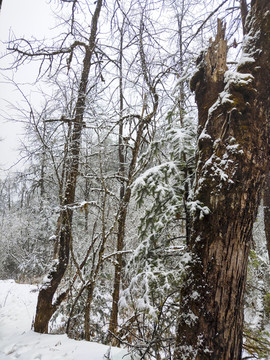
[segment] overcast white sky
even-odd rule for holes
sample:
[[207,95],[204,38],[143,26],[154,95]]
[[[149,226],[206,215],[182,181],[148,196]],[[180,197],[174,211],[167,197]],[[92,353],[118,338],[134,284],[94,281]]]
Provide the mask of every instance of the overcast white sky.
[[[9,37],[12,32],[17,37],[32,38],[30,37],[42,38],[46,37],[49,29],[53,27],[54,23],[54,18],[51,13],[49,0],[3,0],[3,3],[0,16],[0,53],[2,57],[6,50],[6,45],[2,43],[8,41]],[[0,138],[4,139],[0,143],[0,173],[3,173],[3,169],[7,169],[12,165],[18,161],[18,152],[14,150],[18,147],[20,137],[23,132],[19,125],[12,122],[6,122],[5,115],[12,113],[9,103],[13,105],[19,104],[22,99],[14,87],[7,83],[5,76],[9,77],[14,76],[15,82],[24,83],[34,80],[35,75],[29,66],[16,72],[5,71],[1,70],[6,67],[8,63],[8,58],[1,58],[0,63]],[[58,0],[52,0],[50,4],[56,5]]]

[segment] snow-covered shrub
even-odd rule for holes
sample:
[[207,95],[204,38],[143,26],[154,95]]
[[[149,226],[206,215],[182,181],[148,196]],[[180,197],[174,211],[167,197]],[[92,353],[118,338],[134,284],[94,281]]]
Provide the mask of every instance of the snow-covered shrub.
[[189,190],[192,179],[195,141],[189,116],[185,118],[184,126],[180,124],[177,118],[171,114],[166,128],[165,135],[159,142],[158,154],[152,159],[152,165],[134,182],[133,191],[136,196],[138,206],[143,212],[139,225],[140,242],[131,257],[126,270],[129,286],[123,290],[120,302],[120,313],[123,320],[119,334],[123,335],[122,340],[128,341],[139,355],[145,359],[171,359],[175,332],[176,321],[179,310],[178,306],[181,286],[186,265],[190,258],[186,245],[186,223],[188,207]]

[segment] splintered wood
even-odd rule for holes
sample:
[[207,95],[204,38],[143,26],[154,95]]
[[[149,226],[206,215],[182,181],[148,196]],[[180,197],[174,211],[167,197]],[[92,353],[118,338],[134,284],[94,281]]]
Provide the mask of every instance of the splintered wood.
[[205,57],[205,61],[206,61],[208,65],[206,68],[207,77],[212,79],[210,81],[216,82],[223,81],[224,74],[227,69],[226,61],[227,53],[227,41],[225,40],[225,36],[226,24],[219,19],[218,20],[218,25],[217,34],[215,40],[210,39],[210,45]]

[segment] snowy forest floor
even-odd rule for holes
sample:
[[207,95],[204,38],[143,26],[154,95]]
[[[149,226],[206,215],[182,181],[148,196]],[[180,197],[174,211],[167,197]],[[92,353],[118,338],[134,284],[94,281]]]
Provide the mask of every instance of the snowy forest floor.
[[[131,360],[131,356],[123,349],[113,347],[109,347],[98,343],[72,340],[65,335],[58,335],[52,334],[48,335],[35,333],[31,328],[35,312],[38,293],[38,285],[19,284],[12,280],[0,280],[0,360],[11,360],[15,359],[24,360],[119,360]],[[263,360],[269,359],[269,357],[259,356],[252,357],[250,353],[243,351],[242,359],[255,359],[259,358]],[[256,322],[253,317],[254,327]],[[270,332],[270,326],[266,328]]]
[[107,359],[114,360],[129,360],[131,359],[125,350],[118,348],[111,348],[107,346],[91,342],[71,340],[65,335],[49,335],[39,334],[32,331],[31,327],[34,317],[38,293],[38,289],[36,285],[18,284],[13,280],[0,280],[0,360],[9,359],[32,360],[36,359],[45,360],[103,360]]

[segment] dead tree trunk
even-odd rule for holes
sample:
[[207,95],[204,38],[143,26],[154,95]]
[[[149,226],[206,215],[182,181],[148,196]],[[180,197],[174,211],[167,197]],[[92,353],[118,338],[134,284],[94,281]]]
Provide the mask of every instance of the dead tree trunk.
[[246,22],[247,36],[242,60],[236,72],[226,71],[226,42],[224,38],[225,29],[219,21],[217,38],[198,61],[199,69],[191,81],[191,87],[195,92],[199,115],[199,123],[196,178],[194,188],[194,208],[190,249],[191,259],[181,294],[181,303],[174,359],[219,360],[232,360],[241,359],[243,322],[243,299],[253,223],[256,216],[266,172],[269,147],[267,124],[270,113],[270,5],[269,0],[252,0],[251,10]]
[[270,172],[268,172],[265,183],[263,199],[264,215],[264,226],[265,230],[266,242],[268,252],[268,256],[270,260]]
[[48,333],[48,324],[51,317],[66,296],[66,293],[60,294],[56,300],[52,300],[67,268],[69,261],[70,245],[72,234],[72,218],[73,214],[72,205],[75,199],[76,186],[78,174],[81,139],[84,112],[87,93],[87,85],[91,64],[91,60],[95,47],[98,20],[102,4],[102,0],[97,0],[96,7],[92,20],[91,31],[88,46],[85,47],[85,54],[83,62],[83,66],[79,88],[77,101],[75,109],[75,118],[72,125],[71,142],[66,171],[66,182],[62,207],[63,208],[58,220],[58,228],[57,232],[58,242],[58,253],[53,266],[47,278],[47,282],[44,283],[39,293],[35,319],[34,328],[35,332]]

